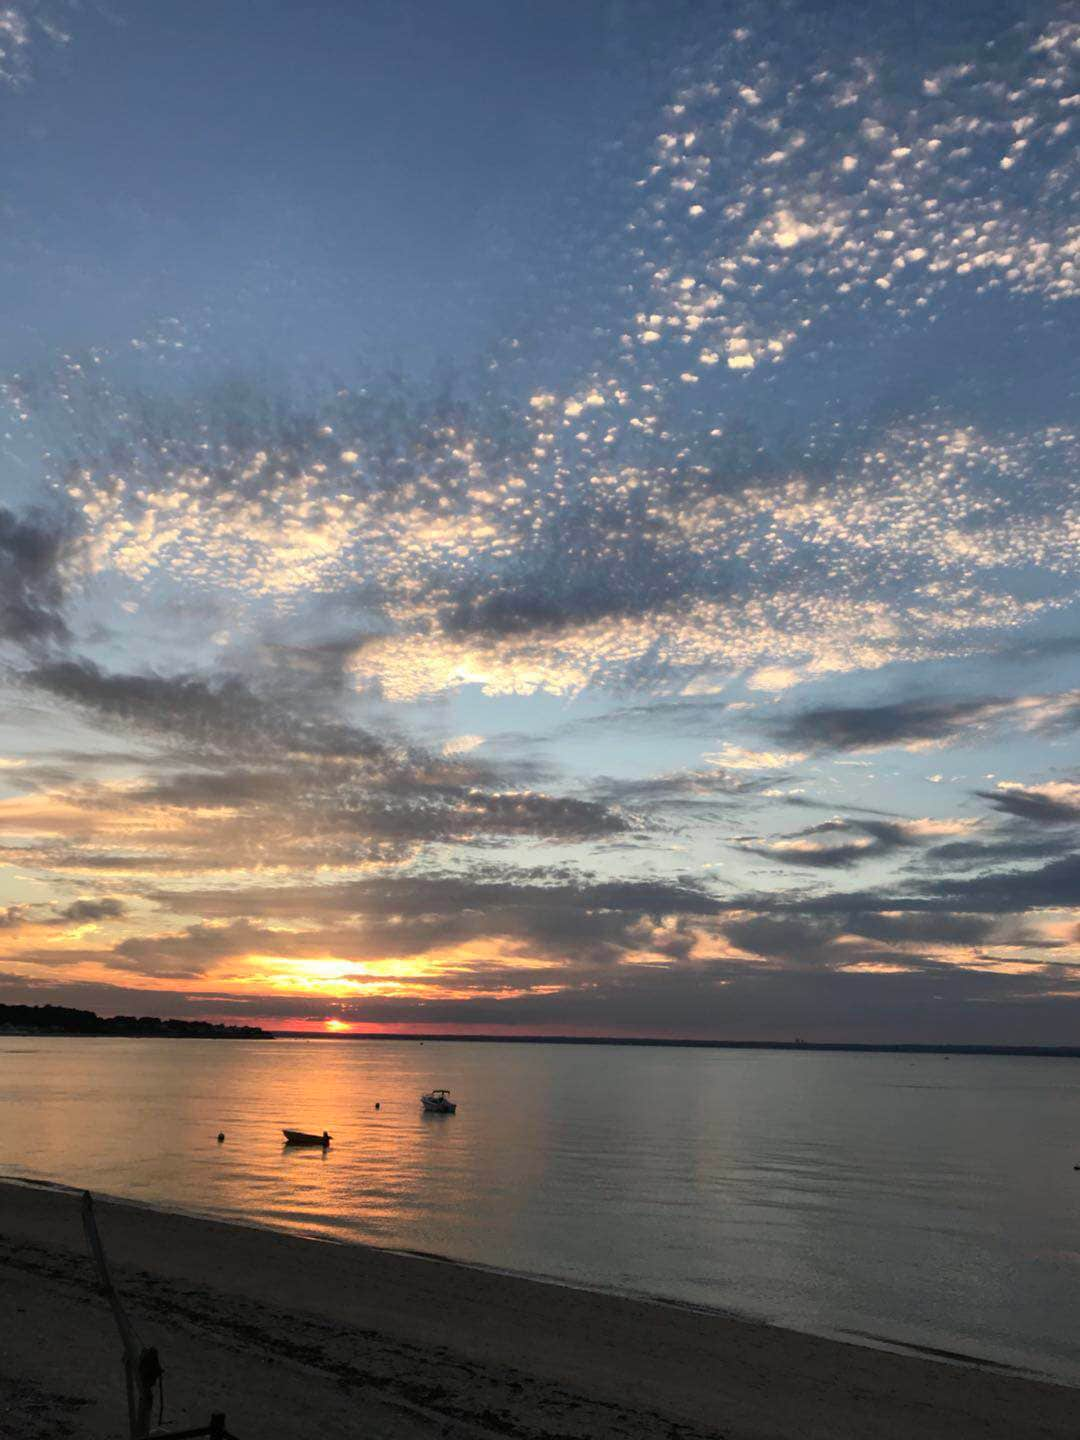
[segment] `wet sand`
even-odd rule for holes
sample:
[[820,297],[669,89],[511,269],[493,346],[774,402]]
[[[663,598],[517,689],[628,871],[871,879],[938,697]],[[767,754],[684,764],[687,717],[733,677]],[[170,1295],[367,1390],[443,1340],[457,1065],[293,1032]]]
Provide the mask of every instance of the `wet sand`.
[[[165,1371],[165,1421],[172,1429],[203,1423],[218,1409],[239,1440],[349,1436],[402,1440],[497,1436],[544,1440],[566,1437],[761,1440],[890,1440],[1076,1436],[1080,1397],[1075,1390],[975,1366],[937,1363],[665,1304],[605,1295],[357,1245],[339,1245],[96,1200],[99,1225],[121,1294],[144,1343],[158,1346]],[[78,1193],[0,1183],[0,1435],[11,1440],[95,1440],[126,1435],[120,1348],[109,1310],[97,1290],[83,1238]]]

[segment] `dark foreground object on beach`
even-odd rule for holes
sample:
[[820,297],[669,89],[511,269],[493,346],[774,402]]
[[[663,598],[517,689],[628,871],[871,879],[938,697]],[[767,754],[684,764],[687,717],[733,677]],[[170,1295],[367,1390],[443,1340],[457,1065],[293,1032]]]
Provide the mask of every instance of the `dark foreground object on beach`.
[[[140,1335],[165,1357],[166,1425],[175,1431],[200,1422],[227,1396],[229,1427],[247,1440],[310,1440],[349,1435],[371,1440],[592,1437],[596,1440],[703,1440],[857,1440],[1075,1438],[1079,1398],[1074,1390],[978,1368],[934,1363],[669,1306],[569,1289],[423,1258],[313,1241],[97,1201],[95,1205],[113,1276]],[[116,1440],[126,1433],[115,1330],[85,1249],[78,1194],[0,1184],[0,1433],[8,1440]]]
[[[164,1408],[163,1371],[157,1348],[143,1344],[132,1324],[112,1277],[98,1227],[91,1193],[84,1192],[81,1203],[82,1220],[89,1251],[97,1273],[99,1291],[112,1310],[123,1352],[129,1440],[147,1440],[151,1433],[161,1440],[237,1440],[226,1430],[224,1413],[214,1411],[206,1425],[165,1432],[160,1426]],[[155,1401],[158,1409],[158,1426],[154,1426]]]

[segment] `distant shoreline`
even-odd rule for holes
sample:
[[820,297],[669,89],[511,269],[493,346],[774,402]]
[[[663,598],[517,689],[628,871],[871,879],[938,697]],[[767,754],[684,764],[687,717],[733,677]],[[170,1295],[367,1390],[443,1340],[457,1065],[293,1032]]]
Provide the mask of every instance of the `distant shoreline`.
[[364,1042],[459,1043],[634,1047],[752,1051],[969,1056],[1003,1056],[1080,1059],[1080,1046],[995,1045],[680,1039],[656,1037],[618,1037],[479,1034],[447,1034],[416,1032],[335,1032],[261,1029],[256,1027],[214,1025],[207,1022],[167,1020],[154,1021],[153,1017],[117,1017],[105,1020],[94,1016],[95,1023],[83,1029],[4,1023],[0,1005],[0,1038],[97,1038],[334,1041]]
[[52,1005],[37,1006],[0,1004],[0,1036],[38,1036],[128,1038],[197,1038],[221,1040],[249,1039],[272,1039],[271,1034],[257,1027],[224,1025],[205,1021],[190,1021],[152,1016],[122,1016],[103,1017],[92,1011]]
[[952,1055],[1026,1056],[1046,1058],[1080,1058],[1080,1046],[1051,1046],[817,1042],[750,1040],[715,1040],[527,1035],[395,1033],[366,1032],[360,1033],[338,1032],[334,1033],[276,1030],[267,1033],[278,1039],[332,1041],[389,1041],[465,1043],[618,1046],[732,1050],[807,1051],[837,1053],[862,1053]]

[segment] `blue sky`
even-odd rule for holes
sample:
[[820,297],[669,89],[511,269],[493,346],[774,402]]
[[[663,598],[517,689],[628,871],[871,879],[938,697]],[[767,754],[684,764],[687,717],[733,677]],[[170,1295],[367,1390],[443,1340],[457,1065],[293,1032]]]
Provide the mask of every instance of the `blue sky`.
[[6,322],[0,335],[0,953],[4,997],[292,1023],[778,1038],[1063,1042],[1074,1037],[1080,823],[1076,301],[1080,23],[1068,5],[861,7],[639,4],[15,6],[0,25],[0,290]]

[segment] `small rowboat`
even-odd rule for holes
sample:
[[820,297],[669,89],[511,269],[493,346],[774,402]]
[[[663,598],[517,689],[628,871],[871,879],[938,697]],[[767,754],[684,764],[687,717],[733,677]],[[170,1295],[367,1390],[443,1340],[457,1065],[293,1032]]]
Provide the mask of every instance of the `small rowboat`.
[[456,1104],[449,1099],[449,1092],[444,1089],[438,1089],[421,1096],[421,1102],[425,1111],[431,1113],[456,1114]]
[[286,1144],[297,1145],[317,1146],[327,1148],[332,1137],[325,1131],[320,1135],[288,1129],[283,1129]]

